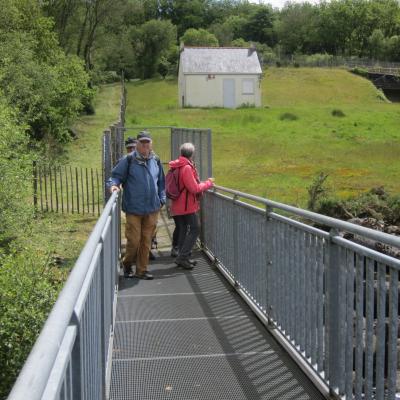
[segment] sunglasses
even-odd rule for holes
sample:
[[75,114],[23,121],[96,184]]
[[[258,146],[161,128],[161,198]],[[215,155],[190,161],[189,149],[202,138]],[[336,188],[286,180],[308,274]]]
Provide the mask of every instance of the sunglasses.
[[146,144],[151,143],[151,140],[139,140],[140,143]]

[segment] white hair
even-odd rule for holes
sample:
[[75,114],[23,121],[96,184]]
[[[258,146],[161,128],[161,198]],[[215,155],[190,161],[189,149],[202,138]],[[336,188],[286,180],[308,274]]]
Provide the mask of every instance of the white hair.
[[195,150],[195,146],[191,143],[185,143],[180,146],[180,152],[181,156],[188,158],[190,158],[192,157]]

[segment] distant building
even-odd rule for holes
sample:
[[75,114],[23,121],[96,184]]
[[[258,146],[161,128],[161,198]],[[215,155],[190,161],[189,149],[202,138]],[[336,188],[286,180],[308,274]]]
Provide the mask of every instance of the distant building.
[[217,107],[234,108],[244,105],[253,105],[257,107],[261,106],[261,79],[262,71],[255,48],[241,48],[183,47],[180,54],[178,81],[179,87],[179,103],[181,107],[191,106],[196,107]]

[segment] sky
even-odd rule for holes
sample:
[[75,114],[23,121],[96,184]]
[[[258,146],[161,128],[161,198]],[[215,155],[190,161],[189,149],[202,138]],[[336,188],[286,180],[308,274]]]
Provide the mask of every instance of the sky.
[[[288,0],[260,0],[262,1],[256,0],[249,0],[253,3],[258,3],[271,4],[273,7],[281,9],[287,1]],[[315,4],[319,2],[319,0],[307,0],[308,4],[309,3]],[[291,0],[292,3],[300,3],[305,2],[304,0]]]

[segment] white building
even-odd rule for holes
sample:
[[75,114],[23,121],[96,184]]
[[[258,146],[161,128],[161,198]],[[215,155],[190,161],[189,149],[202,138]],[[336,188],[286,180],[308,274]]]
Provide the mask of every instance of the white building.
[[183,107],[217,107],[234,108],[244,105],[250,105],[261,106],[261,79],[262,71],[255,48],[241,48],[183,47],[180,57],[178,81],[179,89],[179,104]]

